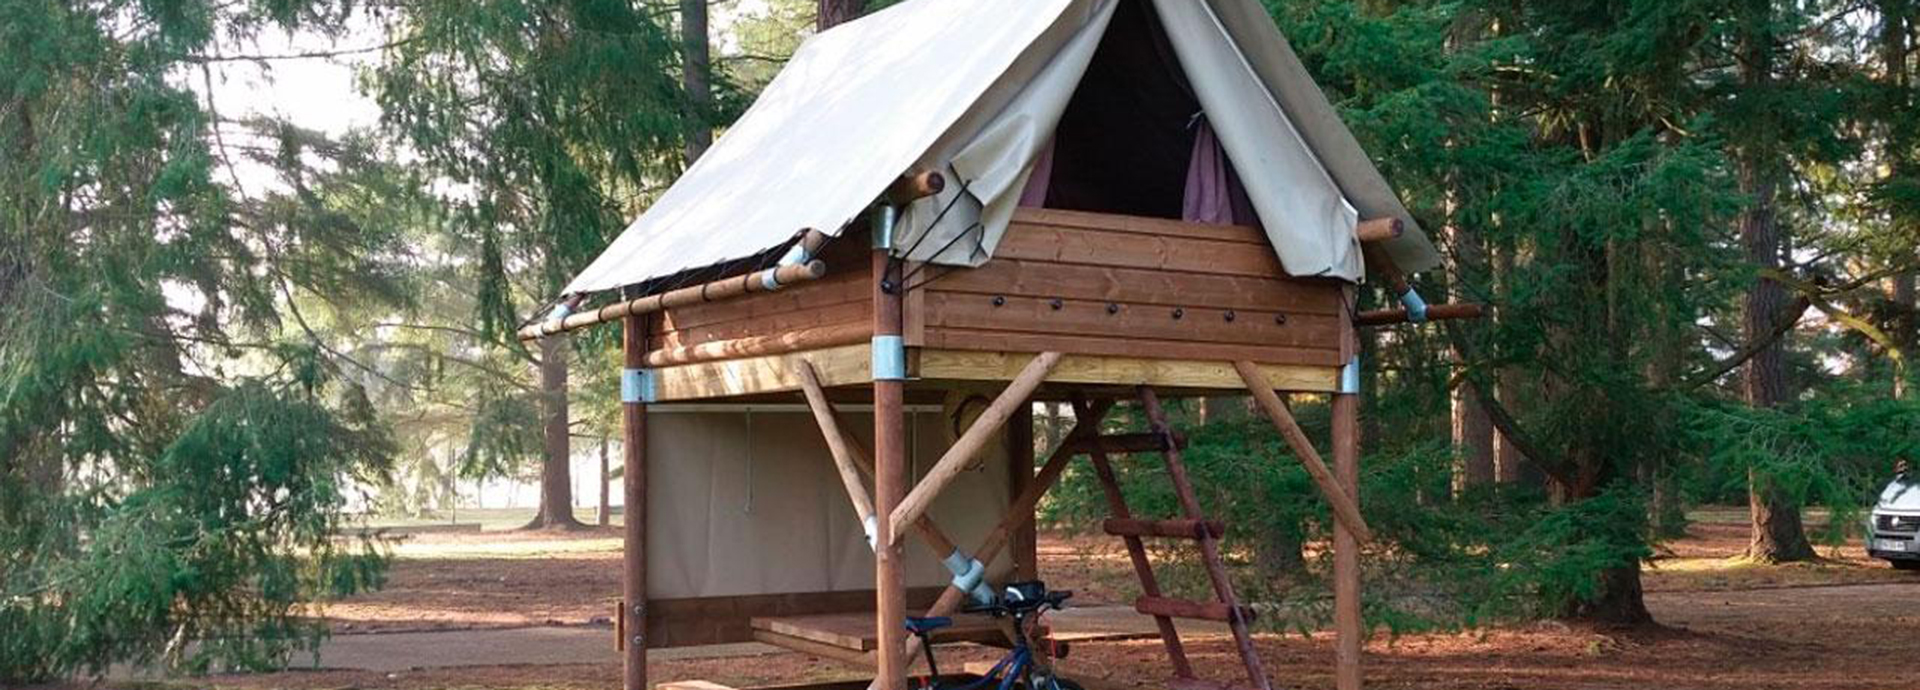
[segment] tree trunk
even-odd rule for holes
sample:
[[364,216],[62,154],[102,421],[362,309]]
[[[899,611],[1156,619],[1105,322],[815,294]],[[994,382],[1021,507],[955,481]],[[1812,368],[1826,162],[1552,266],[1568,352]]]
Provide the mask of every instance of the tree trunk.
[[[1512,442],[1503,435],[1496,433],[1494,454],[1496,481],[1501,484],[1544,489],[1547,481],[1545,473],[1534,467]],[[1494,268],[1496,283],[1496,299],[1500,304],[1512,303],[1512,279],[1515,269],[1517,250],[1511,243],[1501,243],[1494,253]],[[1509,367],[1497,372],[1495,398],[1509,410],[1523,409],[1518,382],[1521,378],[1517,370]],[[1495,315],[1502,319],[1507,317]]]
[[683,61],[683,84],[688,101],[685,159],[689,168],[712,144],[711,107],[711,52],[707,0],[680,0]]
[[[1740,190],[1751,199],[1749,207],[1740,217],[1740,236],[1748,262],[1760,269],[1776,269],[1780,267],[1783,242],[1776,214],[1776,157],[1765,141],[1754,141],[1737,153]],[[1815,555],[1804,533],[1797,502],[1775,490],[1758,472],[1749,471],[1751,536],[1747,557],[1761,562],[1809,561]],[[1743,391],[1747,403],[1756,408],[1773,408],[1786,400],[1783,337],[1766,345],[1748,362],[1743,373]],[[1747,293],[1744,306],[1743,335],[1745,342],[1761,342],[1769,337],[1788,299],[1785,285],[1762,276]],[[1775,50],[1772,37],[1766,28],[1751,28],[1752,34],[1743,38],[1742,84],[1750,91],[1759,92],[1769,87]],[[1771,8],[1755,5],[1759,16],[1747,18],[1754,27],[1766,27],[1771,20]]]
[[1630,566],[1612,568],[1599,572],[1600,583],[1599,596],[1589,601],[1576,601],[1566,612],[1567,617],[1612,627],[1630,628],[1652,625],[1655,621],[1645,605],[1640,566],[1635,563]]
[[[1892,278],[1890,298],[1897,311],[1894,320],[1894,340],[1901,348],[1902,353],[1909,356],[1916,351],[1916,345],[1920,345],[1920,319],[1916,319],[1916,276],[1912,273],[1903,273]],[[1905,400],[1909,395],[1912,383],[1908,372],[1897,366],[1894,371],[1893,398]]]
[[1473,384],[1463,381],[1452,392],[1452,424],[1456,463],[1454,489],[1455,497],[1491,486],[1495,479],[1494,432],[1490,418],[1473,393]]
[[824,31],[859,17],[865,4],[864,0],[818,0],[817,27],[819,31]]
[[542,338],[540,369],[543,413],[545,417],[544,435],[545,439],[541,473],[539,507],[533,519],[526,525],[525,529],[575,529],[584,527],[573,514],[570,462],[570,445],[568,400],[567,337],[560,335]]
[[[1899,180],[1910,171],[1908,147],[1914,138],[1910,106],[1913,67],[1910,60],[1913,37],[1911,12],[1916,8],[1912,0],[1890,0],[1879,7],[1882,20],[1881,51],[1883,78],[1889,93],[1897,94],[1895,102],[1886,108],[1886,116],[1893,119],[1892,131],[1882,137],[1882,155],[1886,162],[1888,180]],[[1891,278],[1890,299],[1896,310],[1893,322],[1893,338],[1903,354],[1910,356],[1920,344],[1920,315],[1916,315],[1916,275],[1908,271]],[[1907,399],[1912,383],[1910,374],[1896,360],[1892,395],[1897,399]],[[1896,210],[1891,220],[1896,229],[1904,227],[1911,232],[1920,220]]]
[[599,465],[599,494],[598,509],[596,520],[598,526],[603,527],[610,525],[610,478],[609,440],[603,436],[600,442]]

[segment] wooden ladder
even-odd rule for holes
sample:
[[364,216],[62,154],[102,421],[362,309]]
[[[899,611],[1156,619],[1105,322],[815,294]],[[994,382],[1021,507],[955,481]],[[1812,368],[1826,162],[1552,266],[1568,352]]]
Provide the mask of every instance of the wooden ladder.
[[[1106,532],[1123,538],[1144,594],[1135,602],[1136,611],[1154,617],[1176,676],[1169,685],[1175,690],[1220,690],[1220,686],[1196,677],[1173,620],[1179,618],[1220,621],[1229,624],[1253,690],[1272,690],[1255,648],[1249,628],[1255,612],[1238,601],[1220,554],[1220,540],[1225,531],[1223,522],[1205,519],[1180,454],[1186,442],[1168,426],[1166,415],[1152,389],[1140,386],[1138,398],[1148,416],[1152,431],[1134,442],[1091,444],[1087,449],[1113,514],[1103,525]],[[1182,509],[1181,519],[1149,520],[1133,517],[1108,458],[1108,452],[1145,452],[1160,451]],[[1182,539],[1197,542],[1217,600],[1213,601],[1189,601],[1163,595],[1143,543],[1147,537]],[[1135,439],[1139,437],[1108,437]]]

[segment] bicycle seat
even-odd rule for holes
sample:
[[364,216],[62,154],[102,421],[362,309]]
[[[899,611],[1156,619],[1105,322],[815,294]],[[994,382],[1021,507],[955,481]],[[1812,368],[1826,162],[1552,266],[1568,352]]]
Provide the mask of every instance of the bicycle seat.
[[906,628],[909,632],[916,635],[923,635],[939,629],[949,627],[954,623],[951,617],[916,617],[910,616],[905,619]]

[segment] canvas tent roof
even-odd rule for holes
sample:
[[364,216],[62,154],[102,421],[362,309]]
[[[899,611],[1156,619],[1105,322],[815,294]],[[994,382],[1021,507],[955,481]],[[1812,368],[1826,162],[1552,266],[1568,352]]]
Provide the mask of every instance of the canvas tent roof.
[[[1052,136],[1120,2],[1137,0],[911,0],[810,38],[738,122],[565,290],[570,294],[599,292],[755,256],[784,245],[807,227],[837,235],[904,171],[929,168],[948,172],[948,190],[905,209],[898,252],[945,264],[978,265],[990,257],[1035,164]],[[1417,272],[1438,263],[1438,255],[1345,127],[1256,0],[1151,0],[1151,5],[1195,94],[1242,180],[1283,265],[1293,275],[1361,280],[1364,270],[1352,229],[1359,218],[1397,217],[1409,232],[1386,249],[1402,268]]]

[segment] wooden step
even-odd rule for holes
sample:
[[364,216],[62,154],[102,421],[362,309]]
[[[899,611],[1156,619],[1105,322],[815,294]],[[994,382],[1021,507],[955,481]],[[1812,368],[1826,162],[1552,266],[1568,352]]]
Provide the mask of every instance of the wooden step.
[[1070,444],[1071,453],[1082,454],[1092,451],[1099,451],[1110,454],[1147,453],[1183,449],[1187,446],[1185,436],[1171,432],[1166,434],[1158,433],[1136,433],[1098,436],[1076,440]]
[[[1163,597],[1151,597],[1143,596],[1136,599],[1135,605],[1136,611],[1145,615],[1227,622],[1231,620],[1234,608],[1223,602],[1201,602]],[[1251,622],[1256,614],[1250,607],[1240,606],[1240,621]]]
[[1117,536],[1177,538],[1198,539],[1210,537],[1216,539],[1223,537],[1225,528],[1223,522],[1216,520],[1173,519],[1163,520],[1151,520],[1112,518],[1104,521],[1103,528],[1107,534]]

